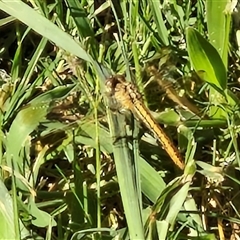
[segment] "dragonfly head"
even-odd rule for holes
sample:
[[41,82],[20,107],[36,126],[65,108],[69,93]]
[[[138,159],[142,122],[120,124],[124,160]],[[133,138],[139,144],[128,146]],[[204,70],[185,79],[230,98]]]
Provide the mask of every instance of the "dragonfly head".
[[114,96],[116,91],[117,88],[118,90],[118,86],[120,83],[120,85],[126,82],[124,76],[122,75],[115,75],[110,77],[106,80],[105,85],[106,89],[106,93],[110,96]]

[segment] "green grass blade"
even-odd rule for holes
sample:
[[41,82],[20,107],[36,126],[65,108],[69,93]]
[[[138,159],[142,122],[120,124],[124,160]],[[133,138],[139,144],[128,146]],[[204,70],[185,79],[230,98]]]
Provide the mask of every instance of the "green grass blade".
[[[14,227],[16,235],[16,239],[20,239],[20,227],[18,213],[19,210],[17,204],[17,193],[16,182],[16,178],[14,174],[13,174],[12,175],[12,187],[13,193],[12,197],[13,201],[14,220]],[[13,160],[12,162],[12,166],[13,172],[14,173],[14,169]]]
[[160,177],[159,173],[144,160],[145,159],[140,158],[140,163],[139,161],[140,166],[141,180],[141,185],[142,191],[154,204],[160,195],[162,191],[165,187],[166,185],[162,178]]
[[140,202],[138,196],[137,185],[135,181],[137,179],[134,175],[135,171],[132,163],[134,162],[129,151],[128,144],[126,140],[125,121],[125,117],[122,115],[109,113],[110,132],[113,138],[113,151],[116,167],[119,185],[123,204],[128,226],[130,239],[144,239],[142,216]]
[[220,55],[225,66],[226,68],[228,65],[228,58],[229,42],[229,38],[231,19],[231,15],[235,6],[233,4],[237,5],[235,1],[235,3],[231,3],[230,4],[228,0],[217,1],[219,0],[213,0],[209,1],[206,1],[206,10],[207,22],[209,39],[211,44],[216,48]]
[[45,48],[47,43],[47,39],[46,38],[42,38],[31,59],[25,72],[24,73],[22,82],[24,82],[25,87],[29,82],[33,74],[40,57],[43,52]]
[[158,34],[158,35],[160,39],[165,46],[167,46],[169,43],[168,35],[169,35],[162,16],[161,5],[160,1],[150,1],[149,3],[152,9],[152,11],[155,24],[156,22],[156,26]]
[[77,27],[78,31],[80,35],[83,39],[89,37],[94,36],[94,32],[90,25],[89,21],[86,15],[85,11],[82,7],[80,2],[75,0],[68,0],[66,1],[70,11],[71,16],[72,16],[75,23]]

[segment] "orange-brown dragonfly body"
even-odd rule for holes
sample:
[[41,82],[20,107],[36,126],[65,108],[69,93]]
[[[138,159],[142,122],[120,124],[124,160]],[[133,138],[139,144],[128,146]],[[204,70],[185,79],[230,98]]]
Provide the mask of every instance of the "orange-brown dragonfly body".
[[184,162],[179,151],[175,146],[170,139],[159,125],[155,119],[154,119],[149,111],[143,103],[141,95],[132,83],[127,83],[123,75],[116,75],[107,79],[106,84],[107,92],[116,99],[116,100],[122,107],[131,111],[135,117],[144,123],[149,130],[153,132],[153,133],[158,139],[161,143],[163,147],[173,161],[180,169],[184,169]]

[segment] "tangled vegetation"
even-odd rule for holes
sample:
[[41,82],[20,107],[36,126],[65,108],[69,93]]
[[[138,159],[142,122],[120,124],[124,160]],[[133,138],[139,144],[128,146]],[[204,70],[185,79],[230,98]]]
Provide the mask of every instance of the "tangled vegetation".
[[[239,19],[237,1],[197,0],[120,1],[36,0],[22,1],[0,0],[1,17],[0,68],[1,147],[0,151],[1,167],[0,190],[0,239],[149,239],[180,239],[222,239],[239,239],[240,224],[239,213],[239,169],[240,165],[238,127],[240,122],[239,99]],[[106,93],[105,83],[107,78],[120,73],[142,93],[144,103],[185,159],[184,171],[178,169],[161,145],[146,127],[128,111],[121,109]]]

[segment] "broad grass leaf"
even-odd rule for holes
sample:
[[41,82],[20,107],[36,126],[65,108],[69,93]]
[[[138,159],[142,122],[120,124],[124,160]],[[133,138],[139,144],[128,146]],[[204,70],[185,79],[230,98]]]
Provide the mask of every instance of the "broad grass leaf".
[[236,7],[237,1],[221,0],[222,1],[216,0],[212,0],[210,1],[206,1],[206,16],[208,33],[210,42],[218,51],[225,66],[227,67],[228,65],[228,61],[229,41],[229,34],[231,30],[231,21],[232,15],[234,11],[232,10]]
[[46,212],[43,211],[37,208],[36,203],[31,200],[28,207],[29,207],[29,214],[33,215],[32,224],[38,227],[47,227],[52,221],[52,226],[56,226],[56,222],[55,221],[51,216],[51,215]]
[[13,156],[14,162],[18,161],[18,165],[21,169],[23,165],[22,159],[18,157],[21,150],[25,144],[25,142],[31,133],[35,130],[39,123],[45,119],[50,109],[50,104],[53,100],[58,99],[64,97],[73,89],[75,85],[71,85],[67,87],[65,86],[61,86],[40,95],[34,99],[24,108],[18,113],[11,126],[9,132],[7,136],[7,159],[9,167],[11,157]]
[[[166,213],[168,212],[170,199],[172,198],[172,195],[177,193],[181,187],[181,178],[176,178],[170,182],[163,190],[161,193],[161,194],[153,206],[147,220],[146,220],[144,228],[145,228],[145,232],[148,231],[151,236],[151,234],[150,232],[155,232],[156,230],[154,225],[157,220],[166,220]],[[154,218],[151,216],[158,216],[158,218],[154,217]]]
[[29,103],[34,105],[37,104],[47,102],[57,99],[61,99],[66,97],[74,88],[76,85],[74,84],[70,84],[72,85],[65,86],[61,86],[55,87],[55,88],[40,95],[33,99],[33,100]]
[[0,181],[0,223],[1,221],[0,230],[0,239],[7,239],[12,238],[10,239],[15,239],[15,230],[13,226],[14,226],[13,209],[12,200],[8,192],[8,191],[2,181],[1,179]]
[[184,201],[186,200],[191,182],[186,182],[181,188],[171,199],[169,204],[169,211],[167,215],[166,220],[170,225],[173,229],[174,223],[175,225],[176,218],[183,205]]
[[218,182],[219,183],[224,181],[224,178],[223,173],[221,167],[216,167],[202,161],[196,161],[196,164],[202,168],[202,170],[198,170],[199,174],[200,173],[210,181]]
[[116,166],[118,181],[121,193],[122,200],[129,230],[129,235],[131,239],[144,239],[143,225],[142,220],[142,212],[140,202],[138,198],[138,189],[137,189],[140,184],[135,182],[140,178],[134,176],[134,172],[136,175],[136,167],[133,166],[138,163],[136,158],[136,163],[135,163],[131,157],[131,153],[129,150],[126,138],[125,119],[124,115],[118,114],[109,114],[109,122],[110,130],[113,142],[113,150],[114,158]]
[[212,86],[220,92],[224,91],[227,86],[227,76],[226,69],[220,56],[215,48],[197,31],[189,26],[186,31],[187,48],[191,63],[197,73],[202,73],[201,78]]
[[[15,219],[14,218],[13,205],[13,201],[10,195],[9,194],[7,189],[1,179],[0,180],[0,223],[1,221],[0,228],[0,239],[16,239],[14,224]],[[24,227],[21,221],[20,220],[20,225],[21,235],[22,239],[28,236],[29,234],[28,230]]]
[[49,104],[45,103],[46,104],[42,103],[43,104],[29,105],[28,105],[18,113],[11,126],[9,132],[7,136],[7,160],[8,166],[11,166],[11,158],[13,158],[14,162],[19,161],[17,166],[19,166],[21,170],[23,165],[22,159],[18,157],[20,152],[20,151],[25,144],[25,142],[31,133],[45,117],[48,112],[49,106]]
[[[200,215],[194,213],[198,211],[196,202],[195,201],[192,195],[189,194],[185,202],[184,203],[184,208],[186,212],[181,214],[182,216],[180,217],[183,217],[184,215],[185,218],[183,222],[186,222],[188,218],[189,223],[192,228],[196,229],[197,233],[204,232],[204,227],[202,223],[202,219],[201,219]],[[191,223],[190,221],[189,219],[191,219]]]
[[167,221],[163,220],[164,221],[156,221],[156,226],[158,234],[158,239],[165,240],[163,239],[167,239],[168,235],[167,237],[169,227],[169,223]]

